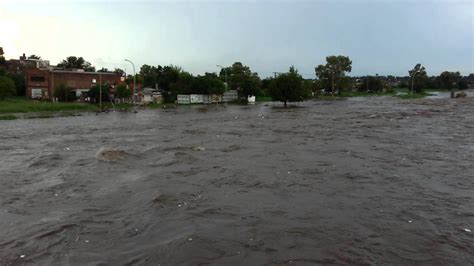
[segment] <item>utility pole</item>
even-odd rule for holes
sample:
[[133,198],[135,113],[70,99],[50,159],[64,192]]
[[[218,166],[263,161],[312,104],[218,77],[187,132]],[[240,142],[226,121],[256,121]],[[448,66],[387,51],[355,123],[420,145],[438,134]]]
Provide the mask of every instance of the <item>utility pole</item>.
[[100,112],[102,112],[102,89],[101,84],[102,86],[101,76],[101,72],[99,72],[99,88],[100,92],[99,99]]

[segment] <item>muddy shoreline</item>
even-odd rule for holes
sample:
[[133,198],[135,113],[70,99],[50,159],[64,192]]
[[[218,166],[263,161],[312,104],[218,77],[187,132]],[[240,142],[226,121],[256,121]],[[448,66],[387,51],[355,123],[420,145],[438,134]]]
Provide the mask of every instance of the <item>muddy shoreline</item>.
[[[391,97],[351,98],[343,101],[310,101],[301,104],[300,108],[284,109],[279,104],[242,106],[145,110],[137,113],[114,113],[45,119],[0,121],[0,265],[35,264],[186,265],[206,264],[273,265],[293,264],[300,265],[333,263],[337,264],[470,265],[474,263],[474,234],[464,229],[474,230],[474,98],[458,99],[426,99],[405,101]],[[103,148],[123,151],[117,159],[98,160],[97,153]]]

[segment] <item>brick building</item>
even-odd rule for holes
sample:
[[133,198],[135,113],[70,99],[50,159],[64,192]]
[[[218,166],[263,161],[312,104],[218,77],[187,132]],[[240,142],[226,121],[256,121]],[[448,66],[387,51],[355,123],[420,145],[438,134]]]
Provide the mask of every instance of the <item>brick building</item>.
[[124,79],[119,73],[103,72],[85,72],[82,70],[68,70],[46,69],[28,69],[26,72],[26,97],[34,99],[40,99],[54,101],[54,91],[60,84],[64,84],[68,88],[76,92],[76,96],[79,97],[84,92],[88,91],[93,86],[100,83],[110,85],[114,87],[119,84],[125,83]]

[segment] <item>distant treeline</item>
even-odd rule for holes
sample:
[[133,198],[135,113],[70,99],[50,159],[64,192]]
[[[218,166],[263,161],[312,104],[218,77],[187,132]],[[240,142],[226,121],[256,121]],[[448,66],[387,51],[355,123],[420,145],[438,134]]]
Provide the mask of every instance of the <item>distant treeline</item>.
[[[444,90],[467,89],[469,85],[474,83],[474,73],[464,78],[457,72],[444,71],[438,76],[427,77],[425,68],[418,63],[413,69],[407,70],[408,76],[402,77],[376,75],[372,76],[352,77],[347,75],[352,71],[352,62],[348,56],[337,55],[339,56],[328,56],[325,63],[315,67],[315,79],[303,79],[296,68],[290,67],[289,71],[284,73],[275,72],[274,77],[261,78],[247,66],[240,62],[236,62],[229,66],[223,66],[218,73],[205,73],[201,75],[193,75],[177,66],[159,66],[142,65],[135,77],[136,81],[140,88],[155,88],[162,92],[165,101],[170,102],[175,101],[178,94],[220,94],[227,90],[237,90],[243,101],[250,95],[271,97],[275,100],[288,101],[300,101],[312,96],[323,94],[335,95],[346,92],[365,92],[369,93],[387,91],[397,88],[407,88],[417,92],[429,89]],[[25,82],[24,73],[8,73],[8,62],[3,57],[3,51],[0,46],[0,75],[12,81],[16,89],[4,90],[19,96],[25,95]],[[60,62],[57,66],[66,69],[84,69],[88,71],[96,71],[95,67],[81,57],[70,56]],[[118,97],[129,97],[130,93],[121,88]],[[126,75],[126,81],[130,88],[133,83],[133,75]],[[125,75],[123,70],[117,68],[112,71]],[[104,67],[97,72],[112,72]],[[36,54],[27,58],[40,59]],[[96,93],[97,88],[92,88],[91,93]],[[12,84],[7,81],[2,82],[6,84]],[[60,88],[62,92],[66,88]],[[66,91],[64,95],[70,95]]]

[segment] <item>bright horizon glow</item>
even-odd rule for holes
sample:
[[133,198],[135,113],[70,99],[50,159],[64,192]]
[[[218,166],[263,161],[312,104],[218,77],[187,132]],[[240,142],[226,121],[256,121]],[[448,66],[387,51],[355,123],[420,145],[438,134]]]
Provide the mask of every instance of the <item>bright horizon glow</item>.
[[247,65],[262,78],[272,76],[274,72],[284,72],[293,64],[305,78],[314,78],[314,67],[325,62],[326,55],[348,55],[353,62],[351,76],[376,75],[389,75],[406,76],[409,70],[417,63],[424,65],[429,75],[438,75],[444,70],[459,71],[464,75],[474,72],[474,5],[472,1],[423,1],[417,2],[401,1],[341,0],[337,1],[177,1],[146,1],[142,2],[114,1],[101,2],[93,1],[82,1],[70,3],[55,1],[41,1],[27,2],[7,1],[0,2],[0,44],[4,49],[6,59],[17,58],[23,53],[27,55],[36,54],[55,65],[68,56],[81,56],[99,69],[103,67],[110,69],[121,68],[131,73],[131,66],[122,59],[127,58],[134,62],[138,72],[141,65],[177,65],[194,74],[221,71],[216,65],[228,66],[237,61]]

